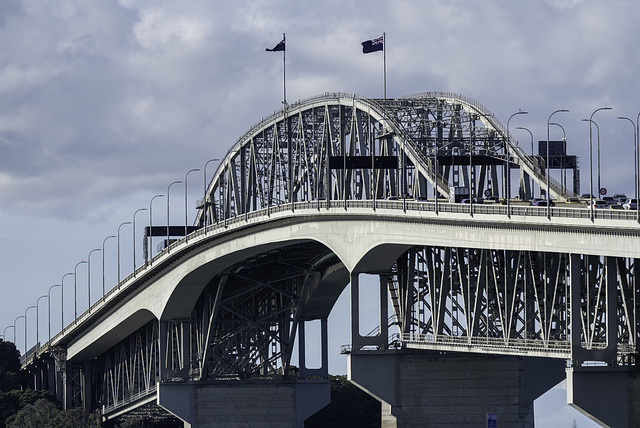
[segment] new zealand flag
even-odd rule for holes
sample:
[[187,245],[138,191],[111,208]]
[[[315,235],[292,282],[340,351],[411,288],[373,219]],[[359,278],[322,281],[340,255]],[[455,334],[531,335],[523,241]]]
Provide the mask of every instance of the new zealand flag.
[[273,49],[265,49],[265,51],[273,52],[284,51],[285,51],[285,41],[284,39],[276,45]]
[[363,48],[363,53],[365,54],[373,52],[380,51],[384,50],[384,37],[380,37],[375,39],[365,41],[361,43]]

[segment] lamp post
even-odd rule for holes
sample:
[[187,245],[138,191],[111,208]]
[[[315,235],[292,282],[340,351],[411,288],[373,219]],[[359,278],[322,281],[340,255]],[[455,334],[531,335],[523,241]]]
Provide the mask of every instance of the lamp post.
[[170,183],[167,189],[167,238],[166,242],[167,254],[169,251],[170,228],[170,189],[172,185],[182,183],[182,182],[178,180],[171,183]]
[[119,284],[121,280],[120,269],[120,231],[122,226],[127,224],[131,224],[132,223],[127,221],[120,224],[118,228],[117,237],[117,268],[118,284]]
[[507,137],[505,155],[506,173],[505,190],[506,188],[505,196],[507,199],[507,214],[510,218],[510,171],[509,160],[510,156],[509,151],[509,147],[511,144],[510,121],[513,117],[517,115],[528,114],[528,111],[520,111],[513,113],[509,118],[507,122]]
[[50,287],[47,295],[48,297],[48,326],[49,342],[51,339],[51,305],[50,298],[51,290],[56,287],[61,286],[61,284],[55,284]]
[[600,171],[600,137],[599,128],[598,124],[594,121],[592,119],[591,123],[596,126],[597,134],[597,162],[596,160],[597,166],[597,186],[598,192],[602,187],[601,188]]
[[595,110],[591,115],[589,119],[583,119],[583,121],[588,121],[590,125],[589,140],[589,152],[590,174],[590,213],[591,221],[594,221],[593,194],[593,166],[592,143],[592,128],[591,124],[596,122],[593,121],[593,117],[595,113],[601,110],[607,110],[612,109],[609,107],[602,107]]
[[101,251],[100,247],[95,249],[92,249],[89,253],[87,258],[87,262],[88,268],[87,266],[88,278],[87,284],[88,290],[88,310],[91,306],[91,279],[90,262],[90,258],[92,253],[97,251]]
[[24,315],[20,315],[22,316],[19,316],[15,319],[13,324],[14,332],[14,338],[13,343],[16,344],[16,325],[17,321],[21,318],[25,318],[26,321],[26,317]]
[[207,180],[206,169],[209,163],[219,161],[218,157],[207,161],[204,166],[203,171],[203,181],[204,185],[203,190],[204,188],[203,199],[203,226],[206,227],[207,225]]
[[36,306],[36,346],[40,347],[39,346],[39,303],[40,299],[47,297],[47,298],[50,296],[46,295],[42,295],[37,299]]
[[[565,153],[566,151],[566,133],[564,128],[561,124],[554,122],[552,122],[548,124],[551,125],[559,126],[563,133],[563,141],[565,144]],[[566,175],[564,178],[564,182],[562,179],[565,174],[564,173],[564,168],[562,164],[561,167],[561,183],[566,190]]]
[[103,240],[102,249],[102,296],[104,299],[105,291],[105,245],[107,240],[111,238],[116,238],[116,236],[114,235],[109,235]]
[[152,206],[153,200],[159,197],[165,196],[161,194],[157,194],[151,198],[149,205],[149,237],[148,242],[149,242],[147,254],[145,254],[145,264],[149,258],[151,258],[152,245],[153,229],[152,225],[153,221],[152,214]]
[[77,319],[77,267],[81,264],[87,263],[87,262],[83,260],[79,262],[75,265],[74,272],[74,320]]
[[6,332],[7,329],[12,327],[10,324],[8,327],[7,325],[3,331],[3,340],[6,341],[7,341],[7,337]]
[[200,171],[199,167],[188,171],[185,176],[184,185],[184,194],[185,216],[185,242],[187,241],[188,231],[188,218],[187,211],[188,213],[187,206],[187,181],[188,175],[192,172]]
[[64,278],[69,275],[74,275],[74,273],[67,273],[62,276],[62,277],[60,285],[61,285],[61,331],[64,331]]
[[551,216],[551,211],[550,202],[551,204],[550,195],[550,171],[549,140],[549,134],[550,122],[553,115],[559,112],[568,112],[568,109],[560,109],[553,112],[549,117],[547,123],[547,133],[546,156],[546,184],[547,214],[549,220]]
[[636,203],[638,211],[638,220],[640,223],[640,205],[638,199],[638,194],[639,190],[638,185],[638,165],[637,161],[639,150],[638,152],[638,147],[637,126],[635,122],[627,117],[620,116],[618,119],[628,120],[632,125],[634,129],[634,177],[635,191],[634,196],[636,200]]
[[24,346],[25,351],[24,352],[25,356],[26,356],[28,348],[27,347],[27,330],[28,324],[27,319],[28,321],[27,314],[28,310],[33,308],[37,308],[38,307],[34,305],[30,305],[32,306],[27,307],[25,311],[24,331],[24,342],[25,348]]
[[[534,156],[534,140],[532,132],[527,128],[525,127],[517,127],[516,129],[526,130],[530,135],[531,141],[531,156]],[[532,199],[534,195],[534,181],[532,177],[531,179],[531,195]]]
[[[11,325],[10,325],[6,327],[5,328],[3,332],[3,340],[6,341],[7,341],[6,329],[14,327],[14,334],[15,332],[15,327]],[[15,341],[15,333],[14,335],[14,343]]]
[[145,208],[139,208],[134,212],[133,217],[132,227],[133,233],[133,271],[135,274],[136,266],[136,252],[135,250],[136,244],[135,229],[136,231],[135,222],[135,218],[137,213],[141,211],[147,211],[147,209]]

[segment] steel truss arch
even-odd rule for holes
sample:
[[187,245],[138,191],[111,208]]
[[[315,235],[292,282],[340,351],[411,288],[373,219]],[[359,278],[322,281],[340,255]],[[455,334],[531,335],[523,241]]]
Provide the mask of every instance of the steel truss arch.
[[[505,128],[489,110],[473,100],[451,93],[427,92],[396,99],[369,99],[346,93],[328,93],[294,103],[262,120],[243,135],[227,153],[207,187],[205,198],[200,201],[196,225],[203,225],[284,203],[325,200],[376,199],[405,196],[426,197],[428,193],[448,197],[452,186],[470,189],[471,196],[506,194],[506,171],[515,166],[539,183],[546,184],[545,170],[538,157],[527,156],[513,141]],[[559,199],[570,195],[559,183],[550,179],[550,190]]]

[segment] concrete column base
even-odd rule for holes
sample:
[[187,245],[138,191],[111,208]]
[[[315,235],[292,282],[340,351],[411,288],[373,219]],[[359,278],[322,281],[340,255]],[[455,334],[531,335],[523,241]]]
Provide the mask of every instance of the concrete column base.
[[382,427],[388,428],[421,426],[432,427],[487,426],[488,415],[495,415],[500,427],[534,428],[533,400],[565,378],[565,360],[557,360],[455,353],[446,354],[404,351],[373,351],[352,353],[348,361],[349,379],[361,388],[382,402]]
[[567,403],[589,418],[603,426],[618,427],[640,427],[640,373],[632,367],[601,367],[589,367],[567,368]]
[[330,403],[330,380],[269,381],[253,380],[246,381],[232,380],[213,383],[178,382],[158,383],[158,404],[185,422],[185,426],[194,428],[223,427],[303,427],[306,419]]

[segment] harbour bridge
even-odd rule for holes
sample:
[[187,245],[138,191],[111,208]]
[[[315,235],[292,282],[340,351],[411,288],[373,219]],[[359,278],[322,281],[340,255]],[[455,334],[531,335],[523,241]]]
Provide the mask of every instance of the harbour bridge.
[[[640,257],[640,223],[637,211],[588,209],[579,204],[560,204],[578,193],[550,177],[549,170],[564,168],[564,154],[527,154],[491,112],[473,100],[452,93],[423,93],[396,99],[369,99],[344,93],[328,93],[289,105],[256,124],[231,146],[207,187],[192,226],[146,226],[145,243],[162,240],[156,255],[148,245],[146,261],[46,342],[26,349],[21,363],[33,376],[35,388],[48,389],[69,408],[99,409],[106,426],[130,417],[185,426],[302,426],[304,420],[329,403],[328,342],[327,319],[338,297],[350,283],[350,343],[341,349],[348,357],[349,379],[382,402],[382,426],[482,426],[492,416],[504,427],[533,427],[533,400],[561,380],[567,378],[568,402],[605,426],[635,426],[640,419],[637,394],[638,314],[637,261]],[[380,325],[367,335],[360,331],[360,295],[377,296]],[[538,207],[519,203],[531,197],[536,185],[559,205]],[[321,351],[319,368],[306,365],[312,343]],[[363,273],[378,278],[374,285],[360,282]],[[306,333],[311,324],[320,326],[318,337]],[[298,368],[291,364],[297,352]]]

